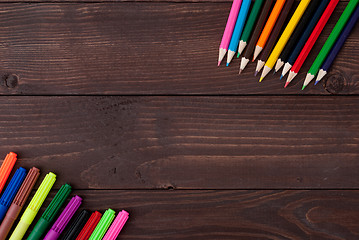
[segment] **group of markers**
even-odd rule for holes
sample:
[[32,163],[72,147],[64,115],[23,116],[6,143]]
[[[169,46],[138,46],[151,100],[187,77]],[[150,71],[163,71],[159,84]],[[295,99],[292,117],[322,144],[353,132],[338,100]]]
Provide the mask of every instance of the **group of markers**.
[[[115,240],[129,217],[129,214],[123,210],[115,217],[115,210],[109,209],[102,215],[99,211],[91,212],[83,209],[65,233],[63,231],[82,203],[82,198],[78,196],[73,197],[59,216],[57,216],[61,207],[62,207],[69,195],[72,189],[70,185],[66,184],[62,186],[48,206],[28,237],[27,240],[37,240],[41,239],[48,240],[57,240],[63,232],[62,240]],[[0,240],[6,240],[8,235],[10,240],[23,240],[24,236],[37,214],[56,180],[56,175],[50,172],[46,175],[32,199],[17,224],[11,235],[9,234],[38,178],[40,174],[40,170],[34,167],[27,173],[26,169],[20,167],[15,173],[5,190],[0,199]],[[11,151],[6,157],[0,169],[0,193],[1,193],[17,159],[17,155]]]
[[[260,83],[272,69],[274,67],[276,73],[284,65],[281,76],[281,79],[289,72],[285,87],[295,78],[333,12],[340,0],[301,0],[299,4],[290,18],[283,31],[282,30],[293,5],[296,0],[277,0],[273,6],[274,0],[255,0],[249,14],[249,11],[252,0],[233,0],[232,6],[223,36],[219,50],[218,67],[228,50],[227,59],[227,67],[238,50],[237,57],[242,56],[239,73],[243,71],[250,60],[253,62],[258,58],[255,76],[264,68],[261,76]],[[309,70],[302,88],[302,91],[314,78],[318,74],[315,85],[326,75],[333,62],[356,23],[359,17],[359,13],[358,0],[350,0],[345,9]]]

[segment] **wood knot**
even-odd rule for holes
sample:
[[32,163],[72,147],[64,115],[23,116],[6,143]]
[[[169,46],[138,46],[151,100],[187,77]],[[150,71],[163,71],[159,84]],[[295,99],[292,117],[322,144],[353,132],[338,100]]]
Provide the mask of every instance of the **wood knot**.
[[341,72],[337,72],[327,76],[329,77],[325,80],[324,85],[326,91],[332,94],[338,94],[342,92],[347,84],[347,82],[345,77]]
[[15,88],[18,84],[19,77],[17,75],[13,74],[6,74],[5,76],[4,74],[3,81],[5,86],[9,88]]

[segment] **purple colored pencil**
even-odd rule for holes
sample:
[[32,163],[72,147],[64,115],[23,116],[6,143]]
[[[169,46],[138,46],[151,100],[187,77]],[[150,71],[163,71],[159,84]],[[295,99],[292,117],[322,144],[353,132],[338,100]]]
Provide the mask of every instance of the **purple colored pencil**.
[[359,19],[359,6],[357,6],[351,17],[342,32],[335,44],[331,50],[331,51],[324,62],[318,74],[317,79],[315,83],[315,85],[326,75],[328,71],[344,44],[350,33]]

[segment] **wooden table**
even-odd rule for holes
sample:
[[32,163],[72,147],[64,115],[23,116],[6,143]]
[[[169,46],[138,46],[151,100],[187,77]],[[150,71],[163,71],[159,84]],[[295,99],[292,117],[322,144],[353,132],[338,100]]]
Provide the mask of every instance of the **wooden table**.
[[350,240],[359,239],[359,41],[359,27],[355,28],[326,78],[319,86],[310,85],[304,92],[300,90],[306,73],[348,1],[341,1],[300,73],[287,90],[278,75],[267,77],[260,85],[254,75],[255,64],[250,64],[239,78],[237,58],[229,67],[217,67],[218,47],[231,4],[230,0],[168,0],[120,1],[102,0],[30,1],[3,0],[0,6],[0,56],[1,70],[0,153],[2,157],[9,151],[18,152],[20,159],[16,166],[42,168],[42,177],[50,170],[59,175],[52,196],[64,182],[74,185],[74,193],[84,197],[83,208],[103,211],[109,207],[129,210],[131,218],[118,239],[184,240],[265,239],[282,240],[317,239]]

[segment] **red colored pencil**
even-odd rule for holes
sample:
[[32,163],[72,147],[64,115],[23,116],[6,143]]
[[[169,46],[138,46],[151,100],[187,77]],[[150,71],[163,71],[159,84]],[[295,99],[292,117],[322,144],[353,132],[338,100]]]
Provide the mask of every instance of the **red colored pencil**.
[[298,73],[303,64],[322,31],[324,27],[329,19],[339,1],[340,0],[331,0],[324,12],[313,31],[308,39],[306,43],[295,62],[289,74],[288,78],[286,82],[285,87],[289,86],[288,85],[294,78]]

